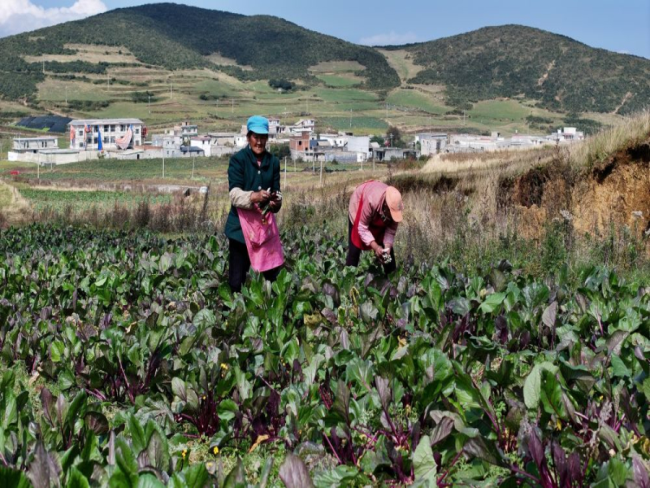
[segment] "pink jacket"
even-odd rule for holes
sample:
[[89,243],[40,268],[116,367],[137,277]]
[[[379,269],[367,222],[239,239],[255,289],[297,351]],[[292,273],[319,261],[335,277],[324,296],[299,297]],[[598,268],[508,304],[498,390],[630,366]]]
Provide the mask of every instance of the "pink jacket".
[[[358,228],[359,235],[364,244],[369,245],[375,239],[369,229],[369,224],[379,216],[379,212],[385,200],[385,192],[388,185],[378,181],[373,181],[359,185],[354,191],[350,200],[349,209],[349,216],[350,222],[354,223],[356,217],[361,196],[361,192],[363,192],[363,206],[360,220]],[[383,246],[392,248],[396,232],[399,224],[392,221],[385,229]]]

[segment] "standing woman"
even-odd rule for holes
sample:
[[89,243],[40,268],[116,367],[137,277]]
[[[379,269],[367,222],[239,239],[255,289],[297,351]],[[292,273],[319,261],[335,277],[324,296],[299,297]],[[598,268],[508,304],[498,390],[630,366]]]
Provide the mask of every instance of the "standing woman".
[[358,266],[361,250],[372,250],[378,261],[383,264],[384,272],[388,274],[396,270],[396,265],[393,244],[398,225],[402,220],[403,203],[400,192],[395,188],[379,181],[369,181],[358,186],[351,196],[349,207],[349,247],[346,260],[346,266]]
[[274,281],[278,275],[284,260],[280,239],[274,216],[281,208],[282,198],[280,191],[280,161],[266,150],[269,130],[269,121],[261,116],[251,116],[247,122],[247,136],[248,146],[231,157],[228,170],[229,193],[232,206],[226,223],[225,232],[229,240],[229,283],[232,291],[239,292],[251,265],[254,270],[262,273],[267,280]]

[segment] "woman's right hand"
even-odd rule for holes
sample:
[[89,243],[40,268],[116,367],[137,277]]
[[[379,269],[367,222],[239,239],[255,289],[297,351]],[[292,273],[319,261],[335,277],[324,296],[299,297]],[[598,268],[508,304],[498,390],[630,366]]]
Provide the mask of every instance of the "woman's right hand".
[[261,191],[253,192],[251,195],[251,203],[257,204],[264,203],[270,200],[270,196],[271,196],[270,192],[269,192],[265,190],[259,190]]
[[383,248],[374,241],[372,242],[371,242],[370,246],[374,253],[376,257],[380,262],[381,263],[383,263],[384,259],[383,252]]

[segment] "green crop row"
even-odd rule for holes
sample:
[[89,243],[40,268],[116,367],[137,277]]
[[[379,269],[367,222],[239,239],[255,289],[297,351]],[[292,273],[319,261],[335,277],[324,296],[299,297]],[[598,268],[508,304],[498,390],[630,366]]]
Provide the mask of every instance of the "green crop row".
[[627,282],[603,268],[590,268],[571,286],[562,272],[539,279],[527,276],[504,261],[480,273],[464,275],[445,263],[434,266],[409,264],[387,279],[366,255],[359,269],[343,267],[347,240],[324,229],[297,229],[283,234],[287,265],[272,285],[255,274],[238,295],[227,286],[227,244],[221,236],[162,237],[158,234],[33,225],[0,233],[0,363],[5,372],[0,381],[0,475],[7,486],[193,486],[262,486],[284,484],[289,487],[382,486],[648,486],[650,370],[650,293],[637,282]]

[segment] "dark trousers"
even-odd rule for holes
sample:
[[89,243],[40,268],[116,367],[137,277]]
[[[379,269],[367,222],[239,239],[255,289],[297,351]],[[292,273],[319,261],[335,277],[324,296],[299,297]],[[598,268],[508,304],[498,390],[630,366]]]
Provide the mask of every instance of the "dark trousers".
[[[362,250],[355,245],[352,241],[351,236],[353,225],[349,220],[349,230],[348,234],[349,246],[347,255],[346,260],[346,266],[350,266],[357,267],[359,262]],[[391,273],[396,270],[396,263],[394,251],[392,247],[390,253],[392,259],[390,263],[383,265],[384,271],[386,275]],[[383,243],[377,243],[383,247]]]
[[[229,238],[229,249],[230,253],[229,260],[229,284],[233,292],[240,292],[242,285],[245,281],[250,267],[250,260],[246,245]],[[271,281],[275,281],[282,267],[281,266],[262,273],[266,280]]]

